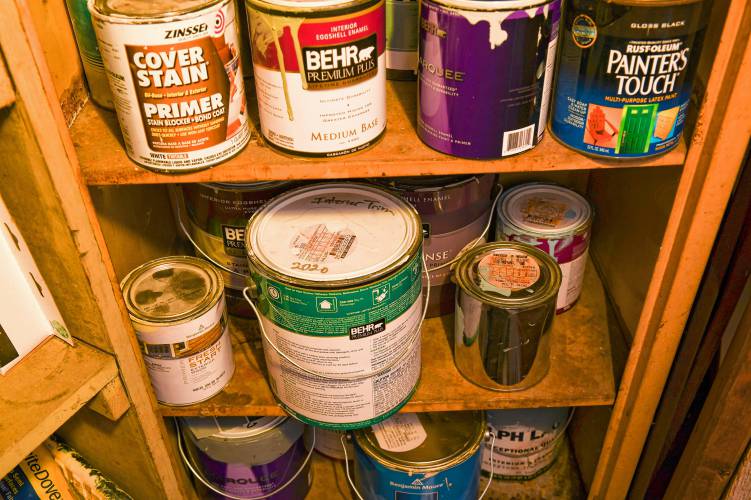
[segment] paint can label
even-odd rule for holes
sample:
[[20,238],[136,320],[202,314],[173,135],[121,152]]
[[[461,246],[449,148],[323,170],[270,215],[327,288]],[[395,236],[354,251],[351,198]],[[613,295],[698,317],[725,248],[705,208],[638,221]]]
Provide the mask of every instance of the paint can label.
[[418,27],[419,5],[417,0],[386,0],[386,66],[390,70],[415,72],[417,68],[418,50]]

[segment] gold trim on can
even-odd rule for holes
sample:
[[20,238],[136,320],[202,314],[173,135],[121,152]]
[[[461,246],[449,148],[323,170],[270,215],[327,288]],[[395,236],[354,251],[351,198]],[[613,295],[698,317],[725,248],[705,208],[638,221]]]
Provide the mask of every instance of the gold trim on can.
[[[119,20],[128,24],[142,24],[170,22],[179,19],[184,20],[192,14],[196,14],[205,9],[219,4],[230,3],[230,0],[176,0],[172,2],[145,0],[136,1],[130,0],[89,0],[90,9],[95,10],[97,14],[111,22],[115,22]],[[121,7],[114,7],[119,4],[125,4]],[[141,9],[136,8],[140,5]]]

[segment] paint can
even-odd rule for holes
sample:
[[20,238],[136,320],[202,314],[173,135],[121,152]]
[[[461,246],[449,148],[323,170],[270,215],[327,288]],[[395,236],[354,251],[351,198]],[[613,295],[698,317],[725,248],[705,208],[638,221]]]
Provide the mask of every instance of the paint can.
[[424,312],[422,294],[422,236],[418,214],[408,203],[384,190],[370,185],[351,183],[324,183],[297,188],[276,197],[252,216],[246,231],[246,245],[257,306],[262,332],[264,351],[271,389],[286,411],[306,423],[329,429],[344,430],[366,427],[395,413],[412,395],[420,374],[420,327]]
[[667,0],[658,2],[643,0],[584,0],[569,4],[563,23],[560,59],[550,130],[563,144],[586,154],[613,159],[631,159],[648,157],[668,152],[680,143],[699,59],[701,43],[712,3],[699,0]]
[[[354,449],[350,439],[348,439],[346,431],[338,431],[322,429],[316,429],[315,444],[315,450],[319,453],[333,459],[340,460],[354,460]],[[343,447],[346,447],[347,453],[345,454]],[[344,435],[344,444],[342,444],[342,438]]]
[[561,0],[422,0],[420,17],[420,42],[418,110],[417,130],[420,137],[427,145],[441,152],[462,157],[483,159],[500,158],[520,153],[533,148],[542,138],[546,126],[549,100],[552,88],[561,4]]
[[418,51],[419,4],[417,0],[386,0],[386,56],[387,76],[388,80],[415,80],[417,67]]
[[[295,500],[304,498],[309,491],[312,480],[309,455],[304,443],[304,424],[289,417],[189,417],[180,419],[181,436],[187,451],[183,455],[183,459],[196,478],[200,498],[223,499],[237,497],[248,499],[267,498],[274,500]],[[220,494],[213,489],[225,493]]]
[[493,446],[486,442],[483,447],[482,470],[487,476],[493,473],[493,477],[505,480],[530,480],[544,473],[552,466],[559,455],[567,427],[574,410],[570,408],[555,408],[498,410],[486,412],[488,430],[496,437]]
[[430,273],[431,293],[427,316],[432,317],[453,313],[454,307],[455,286],[450,279],[451,270],[447,264],[452,260],[466,247],[481,237],[491,216],[492,196],[496,186],[494,174],[471,176],[444,176],[397,178],[382,182],[415,207],[421,217],[423,230],[425,262]]
[[550,332],[555,314],[556,296],[561,283],[561,272],[559,266],[549,255],[538,249],[521,243],[509,242],[495,242],[479,246],[465,253],[456,265],[453,278],[459,287],[456,297],[454,355],[455,363],[460,373],[471,382],[488,389],[498,391],[512,391],[526,389],[541,381],[548,372],[550,360]]
[[152,260],[131,271],[121,283],[124,298],[157,400],[166,405],[191,405],[208,399],[222,391],[234,374],[234,362],[225,307],[222,277],[216,269],[204,260],[186,256],[173,256]]
[[232,0],[203,0],[155,2],[134,2],[127,0],[89,0],[89,6],[106,71],[108,75],[127,154],[136,163],[151,170],[167,173],[180,173],[208,168],[239,153],[250,138],[240,57],[237,11]]
[[559,314],[572,308],[580,296],[587,261],[593,215],[593,209],[586,199],[572,190],[555,184],[529,183],[515,187],[504,193],[497,211],[496,239],[502,241],[519,241],[541,249],[555,259],[561,268],[562,280],[556,306]]
[[[261,206],[274,196],[286,190],[292,183],[280,181],[270,181],[242,184],[219,183],[201,184],[182,184],[181,188],[186,209],[190,234],[191,238],[212,261],[242,275],[249,276],[248,264],[245,249],[245,231],[248,220]],[[247,286],[247,279],[242,276],[222,271],[225,287],[225,294],[228,312],[233,315],[248,318],[252,317],[252,312],[242,294],[242,290]]]
[[336,157],[364,150],[374,144],[384,134],[386,123],[386,81],[384,0],[245,0],[250,27],[254,74],[262,135],[270,146],[284,153],[308,157]]
[[483,412],[470,411],[466,412],[449,412],[398,414],[385,421],[370,428],[355,432],[355,487],[364,498],[376,500],[387,500],[407,498],[431,498],[445,500],[476,500],[478,495],[481,459],[481,445],[485,437],[486,426]]

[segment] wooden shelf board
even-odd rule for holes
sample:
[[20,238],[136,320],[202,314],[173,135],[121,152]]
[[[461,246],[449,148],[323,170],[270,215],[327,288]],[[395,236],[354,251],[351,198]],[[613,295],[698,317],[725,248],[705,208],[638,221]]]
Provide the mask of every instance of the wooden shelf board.
[[110,382],[118,376],[118,369],[114,358],[81,342],[72,347],[57,339],[51,338],[38,347],[4,375],[0,377],[0,476],[4,475],[53,433]]
[[[509,393],[488,391],[467,381],[456,369],[449,340],[453,327],[453,317],[434,318],[427,321],[423,328],[422,375],[417,391],[402,411],[413,412],[514,408],[608,405],[614,402],[615,392],[608,329],[605,292],[591,261],[587,268],[582,296],[575,308],[555,319],[551,345],[551,365],[549,373],[543,381],[528,390]],[[275,401],[266,379],[260,340],[252,322],[233,320],[232,333],[235,352],[236,371],[232,380],[224,391],[206,402],[190,406],[178,407],[160,406],[163,416],[204,416],[281,415],[285,414]]]
[[388,126],[383,140],[368,151],[342,158],[316,160],[292,158],[279,154],[265,145],[258,131],[258,121],[255,103],[250,106],[253,131],[250,143],[238,156],[208,170],[178,175],[167,175],[152,172],[140,167],[128,159],[121,142],[121,136],[115,114],[90,103],[86,105],[76,119],[71,131],[85,181],[90,185],[135,184],[149,184],[183,182],[236,182],[262,180],[362,178],[380,177],[572,170],[631,167],[677,166],[683,164],[687,150],[684,142],[667,154],[645,161],[616,162],[593,159],[582,155],[560,144],[548,134],[537,148],[523,154],[501,160],[481,161],[456,158],[439,153],[424,145],[417,136],[415,130],[415,84],[407,82],[388,82]]

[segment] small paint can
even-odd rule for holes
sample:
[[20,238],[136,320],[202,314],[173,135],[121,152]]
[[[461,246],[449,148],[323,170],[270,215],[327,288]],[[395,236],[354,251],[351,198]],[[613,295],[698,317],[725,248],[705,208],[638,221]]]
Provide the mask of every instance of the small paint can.
[[386,56],[387,76],[388,80],[416,80],[418,52],[419,4],[417,0],[386,0]]
[[158,401],[167,405],[191,405],[208,399],[222,391],[234,374],[234,362],[225,307],[222,277],[216,269],[204,260],[186,256],[173,256],[152,260],[131,271],[121,283],[125,303]]
[[270,146],[287,154],[309,157],[336,157],[364,150],[381,138],[386,126],[386,80],[384,0],[245,0],[250,27],[254,74],[262,135]]
[[[181,188],[188,218],[190,235],[201,251],[205,253],[215,262],[237,273],[249,276],[248,264],[245,249],[245,231],[248,220],[264,203],[290,186],[291,182],[277,181],[241,184],[220,183],[200,184],[182,184]],[[228,312],[233,315],[248,318],[252,317],[252,312],[242,294],[242,290],[247,286],[247,279],[242,276],[222,271],[225,287],[225,294]]]
[[422,235],[418,214],[408,203],[382,189],[370,185],[351,183],[324,183],[297,188],[276,197],[252,216],[246,231],[246,246],[262,332],[264,351],[271,389],[286,411],[306,423],[329,429],[344,430],[366,427],[395,413],[411,397],[420,374],[420,347],[419,334],[423,312],[422,285]]
[[[471,176],[445,176],[398,178],[380,182],[398,193],[400,197],[414,206],[420,215],[422,221],[425,262],[430,273],[431,293],[427,316],[432,317],[453,313],[454,307],[455,286],[450,279],[450,267],[446,265],[458,255],[462,250],[482,236],[491,216],[492,196],[496,186],[494,174]],[[422,284],[427,285],[425,278]]]
[[541,140],[546,127],[549,101],[552,89],[561,5],[561,0],[423,0],[420,15],[420,41],[418,111],[417,130],[420,137],[427,145],[441,152],[461,157],[484,159],[507,157],[531,149]]
[[559,455],[569,421],[574,411],[570,408],[555,408],[498,410],[486,412],[488,430],[496,437],[493,446],[487,441],[483,447],[482,471],[488,475],[492,472],[494,478],[505,480],[530,480],[544,473],[552,466]]
[[468,411],[464,412],[449,412],[398,414],[385,421],[370,428],[355,432],[355,487],[363,498],[379,500],[416,498],[428,498],[446,500],[476,500],[478,495],[481,459],[481,447],[486,431],[484,412]]
[[574,306],[581,293],[587,260],[594,211],[586,199],[572,190],[555,184],[535,183],[527,183],[513,188],[504,193],[497,210],[496,239],[502,241],[519,241],[541,249],[555,259],[561,268],[562,280],[556,306],[557,313],[565,312]]
[[237,10],[232,0],[203,0],[156,2],[135,2],[127,0],[89,0],[89,7],[113,96],[127,154],[136,163],[151,170],[167,173],[180,173],[208,168],[239,153],[249,140],[250,136],[239,50]]
[[[187,449],[184,459],[196,478],[200,498],[223,499],[230,497],[239,497],[247,499],[264,498],[275,500],[295,500],[304,498],[309,491],[312,479],[309,456],[304,443],[304,424],[289,417],[180,417],[180,430]],[[213,489],[226,493],[220,494]]]
[[[336,431],[317,428],[315,438],[315,450],[319,453],[331,458],[338,460],[354,460],[354,449],[351,440],[347,439],[347,431]],[[345,446],[347,451],[346,456],[344,450]],[[344,444],[342,444],[342,437],[344,437]]]
[[454,354],[455,363],[461,374],[471,382],[488,389],[498,391],[512,391],[526,389],[541,381],[548,372],[550,361],[550,332],[555,314],[556,297],[561,283],[561,269],[549,255],[538,249],[521,243],[509,242],[497,242],[481,245],[465,253],[455,266],[453,279],[458,285],[456,298]]
[[585,154],[613,159],[630,159],[650,157],[667,152],[680,144],[699,59],[701,43],[712,3],[699,0],[582,0],[568,5],[563,23],[560,58],[550,131],[564,144]]

